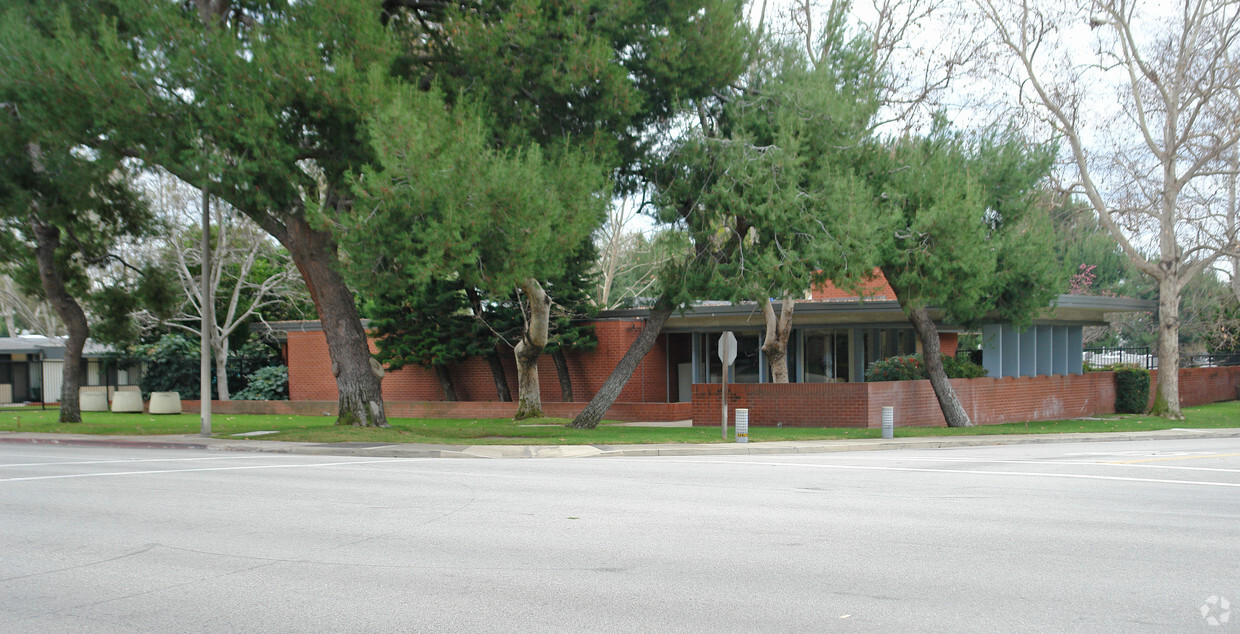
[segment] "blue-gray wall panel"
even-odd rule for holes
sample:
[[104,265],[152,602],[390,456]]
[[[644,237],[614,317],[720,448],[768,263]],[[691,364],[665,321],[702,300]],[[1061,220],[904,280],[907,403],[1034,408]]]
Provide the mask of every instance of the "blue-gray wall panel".
[[1037,333],[1035,328],[1030,328],[1022,332],[1018,333],[1020,344],[1020,376],[1032,376],[1036,375],[1036,371]]
[[987,370],[990,377],[1002,377],[1002,333],[1001,325],[996,324],[982,325],[983,349],[983,365]]
[[1001,376],[1006,377],[1015,377],[1020,375],[1020,339],[1018,334],[1014,328],[1008,324],[1002,324],[1002,341],[1001,345],[1002,355],[1002,360],[1001,364],[1002,368]]
[[1068,374],[1069,365],[1067,351],[1067,326],[1054,326],[1052,336],[1052,360],[1053,374],[1062,375]]
[[1037,342],[1036,363],[1038,375],[1049,375],[1053,373],[1052,368],[1052,327],[1043,325],[1041,326],[1036,326],[1030,330],[1036,330],[1037,336]]
[[1067,342],[1068,374],[1083,374],[1083,326],[1067,326]]

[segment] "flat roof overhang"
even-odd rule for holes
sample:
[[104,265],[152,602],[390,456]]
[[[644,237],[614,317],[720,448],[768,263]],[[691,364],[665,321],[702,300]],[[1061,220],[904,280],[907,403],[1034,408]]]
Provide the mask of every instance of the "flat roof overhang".
[[[838,301],[798,301],[792,323],[797,327],[900,327],[908,325],[908,320],[898,302],[890,300]],[[1038,325],[1065,325],[1104,326],[1108,324],[1106,316],[1113,313],[1150,312],[1157,310],[1157,301],[1115,297],[1105,297],[1065,294],[1058,297],[1055,305],[1044,309],[1032,322]],[[729,329],[759,329],[764,327],[763,315],[756,301],[731,304],[702,304],[688,307],[682,312],[674,313],[665,326],[664,332],[686,332]],[[288,332],[313,332],[322,330],[321,321],[282,321],[254,324],[250,326],[251,331],[270,335],[282,341]],[[599,321],[617,320],[630,321],[644,319],[650,315],[649,307],[603,311],[591,319]],[[941,310],[930,308],[930,314],[943,332],[959,332],[960,327],[942,322]],[[370,320],[362,320],[365,328]]]
[[[876,300],[872,301],[798,301],[793,317],[793,325],[797,327],[827,326],[832,327],[854,326],[887,327],[908,325],[908,320],[897,301]],[[1054,305],[1043,310],[1032,320],[1035,325],[1063,325],[1104,326],[1108,324],[1106,316],[1112,313],[1156,311],[1157,301],[1126,298],[1073,295],[1060,295]],[[664,332],[683,332],[732,328],[744,329],[764,327],[764,320],[757,302],[731,304],[709,304],[692,306],[669,318]],[[640,319],[649,316],[649,308],[602,311],[597,319]],[[961,327],[943,323],[941,311],[932,307],[928,310],[943,332],[961,331]]]

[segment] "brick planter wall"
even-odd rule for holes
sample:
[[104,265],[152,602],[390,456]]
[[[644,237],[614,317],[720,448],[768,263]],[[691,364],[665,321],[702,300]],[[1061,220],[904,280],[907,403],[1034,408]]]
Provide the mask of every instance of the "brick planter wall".
[[[882,406],[893,406],[897,426],[941,426],[945,423],[929,380],[916,381],[828,384],[730,384],[728,390],[729,411],[748,407],[751,425],[764,426],[780,424],[792,426],[879,427]],[[971,419],[979,425],[1038,420],[1054,420],[1114,413],[1115,389],[1114,373],[1100,372],[1080,375],[963,379],[951,381]],[[1185,407],[1240,398],[1240,367],[1182,369],[1180,377],[1181,402]],[[692,419],[695,425],[718,425],[720,421],[720,384],[694,384]]]

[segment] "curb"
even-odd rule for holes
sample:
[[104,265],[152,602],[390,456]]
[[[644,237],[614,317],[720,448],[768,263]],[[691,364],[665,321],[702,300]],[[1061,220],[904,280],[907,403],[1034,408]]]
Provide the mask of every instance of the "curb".
[[128,440],[118,437],[102,437],[98,439],[62,438],[49,437],[47,436],[33,436],[11,437],[0,436],[0,443],[19,444],[59,445],[78,446],[98,446],[121,447],[156,449],[198,449],[202,450],[211,449],[208,443],[168,442],[133,440]]
[[915,437],[890,440],[876,439],[817,441],[780,441],[764,443],[684,445],[435,445],[397,444],[362,446],[353,443],[345,444],[298,443],[277,441],[239,441],[213,438],[174,440],[133,439],[120,436],[108,436],[89,438],[51,434],[28,434],[0,433],[0,443],[119,447],[155,449],[185,449],[306,455],[400,458],[465,458],[482,459],[698,456],[807,454],[839,452],[961,448],[965,447],[1096,442],[1111,442],[1213,438],[1240,438],[1240,429],[1221,428],[1196,430],[1178,429],[1141,432],[1104,432],[1073,434],[1002,435],[945,438]]

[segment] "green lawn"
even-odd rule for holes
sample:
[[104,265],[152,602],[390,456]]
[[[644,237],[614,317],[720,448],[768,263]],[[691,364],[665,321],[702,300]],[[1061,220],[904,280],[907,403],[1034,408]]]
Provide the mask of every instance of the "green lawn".
[[[365,429],[335,426],[331,417],[311,416],[219,415],[213,416],[213,433],[218,437],[259,430],[274,430],[280,433],[257,437],[263,440],[456,444],[596,444],[705,443],[721,441],[718,427],[674,428],[623,427],[605,423],[593,431],[565,428],[566,419],[546,418],[515,423],[507,419],[422,419],[392,418],[390,429]],[[1185,427],[1209,428],[1240,427],[1240,402],[1235,401],[1185,409],[1187,421],[1174,421],[1142,416],[1108,416],[1100,420],[1073,420],[981,426],[962,429],[916,427],[896,428],[897,437],[1042,433],[1143,431]],[[197,434],[200,422],[197,414],[162,416],[100,412],[83,412],[83,424],[58,424],[56,409],[0,409],[0,431],[10,431],[121,435]],[[752,441],[877,438],[881,431],[874,429],[752,427],[749,434]]]

